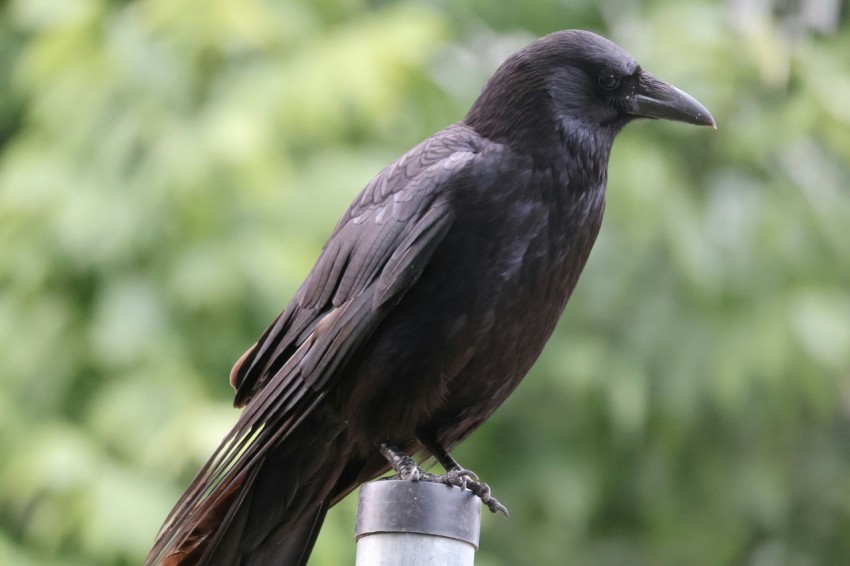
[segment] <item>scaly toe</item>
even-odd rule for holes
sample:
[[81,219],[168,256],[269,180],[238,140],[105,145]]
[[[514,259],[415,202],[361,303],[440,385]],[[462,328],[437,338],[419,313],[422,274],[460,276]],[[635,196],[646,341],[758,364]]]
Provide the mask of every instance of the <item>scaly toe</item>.
[[455,468],[447,472],[446,476],[461,478],[466,478],[467,480],[478,481],[479,477],[473,471],[462,468]]
[[406,456],[401,458],[396,467],[399,479],[416,482],[420,480],[422,473],[415,461],[411,458]]
[[507,518],[510,516],[507,508],[491,495],[491,490],[488,484],[471,480],[466,482],[466,487],[481,499],[482,503],[485,504],[492,513],[501,513]]

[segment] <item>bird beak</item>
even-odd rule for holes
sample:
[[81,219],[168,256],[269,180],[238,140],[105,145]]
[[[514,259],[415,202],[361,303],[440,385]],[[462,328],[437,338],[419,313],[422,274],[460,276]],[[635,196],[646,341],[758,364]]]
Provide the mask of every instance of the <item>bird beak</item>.
[[685,122],[690,124],[710,126],[716,129],[715,121],[707,109],[699,102],[688,94],[669,84],[657,79],[645,72],[641,72],[639,84],[634,93],[628,98],[627,111],[634,116],[662,119]]

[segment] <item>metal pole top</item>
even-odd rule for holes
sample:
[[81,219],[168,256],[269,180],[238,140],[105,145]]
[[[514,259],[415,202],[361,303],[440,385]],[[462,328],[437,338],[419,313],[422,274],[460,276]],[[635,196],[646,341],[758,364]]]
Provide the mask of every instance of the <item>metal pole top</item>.
[[362,485],[359,497],[355,537],[358,541],[368,535],[382,533],[412,533],[449,538],[470,544],[477,550],[479,544],[481,501],[470,491],[444,484],[424,481],[414,482],[406,480],[380,480]]

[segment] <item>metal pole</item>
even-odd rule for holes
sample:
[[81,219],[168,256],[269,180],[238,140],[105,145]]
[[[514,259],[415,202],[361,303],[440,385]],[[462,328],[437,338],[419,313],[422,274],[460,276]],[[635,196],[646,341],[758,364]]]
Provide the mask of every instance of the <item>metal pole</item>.
[[357,543],[356,566],[473,566],[475,552],[478,548],[480,524],[480,499],[467,490],[439,483],[421,481],[417,482],[402,480],[379,480],[362,485],[359,498],[355,536]]

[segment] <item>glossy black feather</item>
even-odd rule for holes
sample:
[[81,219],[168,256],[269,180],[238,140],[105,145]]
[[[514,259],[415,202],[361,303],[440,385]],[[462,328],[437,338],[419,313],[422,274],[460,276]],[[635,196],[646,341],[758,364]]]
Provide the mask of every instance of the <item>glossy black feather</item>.
[[[341,219],[294,299],[236,366],[230,378],[237,391],[235,404],[246,407],[238,422],[166,520],[147,562],[226,564],[304,564],[326,510],[348,492],[388,468],[375,446],[386,441],[409,451],[421,451],[416,438],[432,438],[449,450],[465,438],[505,400],[531,367],[552,332],[586,262],[603,218],[608,157],[616,134],[634,116],[627,111],[642,71],[629,55],[610,42],[587,32],[569,31],[547,36],[509,58],[490,80],[464,120],[429,138],[395,161],[366,186]],[[615,74],[622,87],[614,92],[600,86],[599,77]]]

